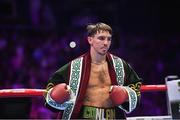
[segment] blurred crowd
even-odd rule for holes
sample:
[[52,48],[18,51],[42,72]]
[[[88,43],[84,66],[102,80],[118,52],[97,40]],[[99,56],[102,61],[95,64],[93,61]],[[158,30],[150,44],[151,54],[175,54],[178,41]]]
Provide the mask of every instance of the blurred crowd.
[[[57,31],[52,29],[48,30],[43,30],[35,28],[17,28],[3,30],[2,28],[0,31],[0,80],[0,89],[7,89],[24,88],[45,89],[47,80],[51,75],[54,72],[63,65],[87,51],[89,47],[86,38],[85,29],[83,28],[87,23],[99,21],[98,16],[92,16],[92,14],[87,15],[81,15],[72,17],[69,25],[60,29],[62,30],[57,32]],[[143,85],[154,84],[165,84],[164,78],[168,75],[179,75],[180,71],[179,67],[180,65],[180,50],[179,45],[180,35],[168,35],[159,33],[155,36],[151,35],[138,34],[140,35],[126,33],[117,23],[111,24],[113,29],[115,37],[113,37],[112,46],[109,51],[128,61],[138,74],[143,80]],[[128,116],[162,115],[167,115],[167,109],[166,92],[148,92],[146,93],[142,93],[142,98],[140,106],[132,113]],[[54,118],[57,114],[50,111],[44,107],[44,100],[41,96],[36,98],[32,98],[32,104],[31,108],[30,118]],[[70,47],[70,43],[73,41],[77,44],[74,48]],[[59,36],[59,32],[63,32]],[[45,21],[44,24],[48,22],[50,21]]]

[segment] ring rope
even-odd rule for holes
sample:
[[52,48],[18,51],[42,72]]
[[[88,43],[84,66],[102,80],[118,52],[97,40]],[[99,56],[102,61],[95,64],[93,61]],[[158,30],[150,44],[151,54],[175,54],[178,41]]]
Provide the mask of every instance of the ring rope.
[[[0,98],[5,97],[32,97],[39,96],[43,96],[46,91],[45,89],[29,89],[21,88],[19,89],[4,89],[0,90]],[[142,85],[140,89],[142,93],[143,92],[147,92],[160,91],[165,91],[167,90],[167,86],[165,85]]]

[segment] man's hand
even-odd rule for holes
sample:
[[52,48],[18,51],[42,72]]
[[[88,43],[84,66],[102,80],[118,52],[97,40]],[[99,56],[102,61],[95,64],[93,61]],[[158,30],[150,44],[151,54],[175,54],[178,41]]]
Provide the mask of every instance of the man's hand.
[[125,88],[121,86],[113,85],[112,87],[111,85],[110,92],[110,97],[114,105],[117,106],[123,103],[128,100],[128,94]]
[[60,103],[61,104],[70,99],[70,89],[68,85],[64,83],[60,83],[62,84],[59,84],[53,87],[50,93],[51,98],[58,103]]

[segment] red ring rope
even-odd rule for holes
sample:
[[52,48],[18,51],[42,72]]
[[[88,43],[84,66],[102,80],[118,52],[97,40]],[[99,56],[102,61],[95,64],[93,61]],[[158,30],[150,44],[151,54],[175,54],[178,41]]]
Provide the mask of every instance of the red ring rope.
[[146,92],[159,91],[166,91],[167,90],[167,86],[165,85],[142,85],[141,88],[141,92]]
[[[21,88],[23,89],[4,89],[0,90],[0,97],[28,97],[39,96],[43,96],[43,94],[44,94],[46,90],[44,89],[27,89]],[[160,91],[165,91],[167,90],[167,86],[165,85],[142,85],[141,88],[141,92],[145,92]]]
[[0,97],[28,97],[39,96],[43,96],[44,92],[45,94],[45,89],[25,89],[21,88],[23,89],[4,89],[0,90]]

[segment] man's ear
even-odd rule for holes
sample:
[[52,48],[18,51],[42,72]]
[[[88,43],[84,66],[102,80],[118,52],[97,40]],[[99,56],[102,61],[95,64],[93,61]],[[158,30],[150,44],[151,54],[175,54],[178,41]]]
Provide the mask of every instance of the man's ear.
[[88,42],[91,46],[92,42],[92,37],[87,37]]

